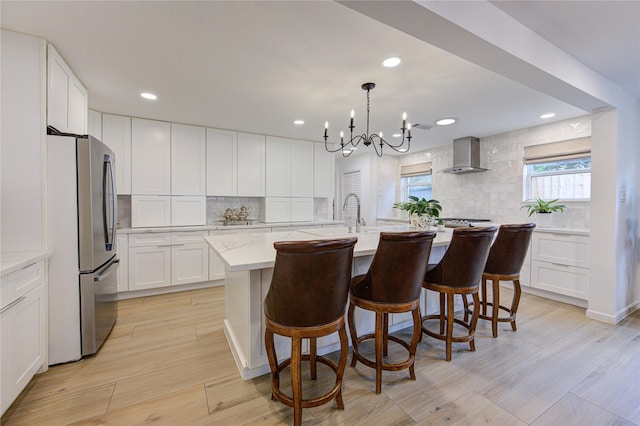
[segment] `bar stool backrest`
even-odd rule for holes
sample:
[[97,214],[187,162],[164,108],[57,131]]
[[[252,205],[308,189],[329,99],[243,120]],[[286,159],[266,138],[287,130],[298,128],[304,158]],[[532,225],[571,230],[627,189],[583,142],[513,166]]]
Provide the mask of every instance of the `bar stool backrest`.
[[501,275],[515,275],[519,274],[526,256],[533,230],[536,225],[532,223],[524,224],[501,225],[497,236],[490,250],[486,265],[484,271],[485,273]]
[[352,270],[353,252],[357,237],[342,239],[328,240],[275,242],[276,258],[270,287],[264,301],[264,312],[269,319],[284,326],[297,327],[310,327],[329,323],[341,317],[345,313]]
[[374,302],[389,303],[407,303],[419,298],[433,241],[436,235],[433,231],[423,232],[381,233],[379,243],[371,265],[363,281],[360,294],[365,298]]
[[497,227],[471,227],[469,228],[454,228],[450,244],[441,261],[432,269],[428,271],[425,277],[425,281],[453,287],[473,287],[479,285],[492,241]]

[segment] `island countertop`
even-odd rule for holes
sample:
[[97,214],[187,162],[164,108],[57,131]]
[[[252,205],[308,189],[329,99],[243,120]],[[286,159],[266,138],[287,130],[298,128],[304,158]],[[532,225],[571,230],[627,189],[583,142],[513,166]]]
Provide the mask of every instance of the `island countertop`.
[[[377,248],[380,232],[406,232],[412,230],[405,225],[383,227],[364,227],[361,233],[348,233],[347,227],[329,228],[305,229],[290,231],[263,233],[253,233],[249,230],[228,235],[213,235],[204,238],[217,253],[230,271],[243,271],[270,268],[274,266],[276,252],[272,244],[277,241],[299,241],[325,239],[346,238],[355,236],[359,239],[354,249],[354,257],[370,255],[374,254]],[[448,245],[452,235],[452,231],[448,229],[442,232],[438,232],[432,246]]]

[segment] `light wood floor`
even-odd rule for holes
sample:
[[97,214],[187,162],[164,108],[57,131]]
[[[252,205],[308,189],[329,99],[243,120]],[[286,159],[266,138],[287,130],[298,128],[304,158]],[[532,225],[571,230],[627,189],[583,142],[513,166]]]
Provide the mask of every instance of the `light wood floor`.
[[[382,394],[374,395],[374,371],[360,364],[356,368],[346,367],[344,390],[345,411],[336,410],[334,403],[304,411],[304,424],[426,425],[430,424],[553,425],[640,425],[640,311],[615,326],[587,319],[583,309],[523,294],[518,320],[518,332],[511,332],[508,324],[501,324],[498,339],[490,338],[490,326],[484,320],[479,323],[476,353],[468,352],[468,345],[455,343],[452,362],[444,362],[444,343],[425,336],[419,346],[416,367],[417,381],[409,381],[407,372],[384,372]],[[202,425],[283,424],[292,423],[292,409],[270,399],[270,383],[268,375],[247,382],[240,379],[222,330],[224,287],[122,301],[119,305],[119,319],[108,340],[98,354],[78,362],[53,367],[46,373],[36,377],[1,420],[3,425],[132,424]],[[330,374],[319,365],[319,380],[303,391],[318,392],[330,384]],[[396,356],[395,347],[390,347],[390,357]]]

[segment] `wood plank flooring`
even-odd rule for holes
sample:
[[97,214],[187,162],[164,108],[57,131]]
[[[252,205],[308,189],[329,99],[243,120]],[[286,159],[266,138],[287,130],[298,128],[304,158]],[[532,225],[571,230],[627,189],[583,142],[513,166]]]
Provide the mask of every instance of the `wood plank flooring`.
[[[452,362],[444,362],[444,343],[424,336],[418,348],[416,367],[417,381],[409,381],[408,372],[384,372],[382,394],[375,395],[375,372],[361,364],[346,368],[343,393],[346,410],[338,411],[333,403],[303,411],[303,424],[430,425],[640,425],[640,310],[615,326],[587,319],[583,309],[523,293],[518,316],[518,332],[512,332],[508,323],[500,323],[498,339],[491,338],[490,323],[481,320],[478,327],[475,352],[469,352],[467,344],[454,344]],[[270,399],[270,381],[267,375],[248,381],[241,380],[223,333],[224,286],[206,289],[120,301],[117,324],[99,354],[77,362],[51,367],[47,373],[36,376],[1,420],[1,425],[134,425],[138,424],[195,425],[292,424],[294,410]],[[309,382],[306,368],[305,394],[319,393],[331,386],[332,373],[320,364],[318,382]],[[400,347],[390,341],[389,358],[405,356]],[[410,330],[403,330],[397,334],[409,338]],[[504,299],[511,296],[504,288]]]

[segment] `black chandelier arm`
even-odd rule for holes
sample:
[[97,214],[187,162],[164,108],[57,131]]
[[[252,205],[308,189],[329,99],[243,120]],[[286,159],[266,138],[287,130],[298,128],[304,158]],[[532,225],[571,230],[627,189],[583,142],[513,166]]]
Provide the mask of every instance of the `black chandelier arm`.
[[[410,148],[410,143],[411,137],[406,137],[407,145],[406,149],[402,148],[405,142],[404,134],[401,142],[396,145],[390,143],[383,138],[376,134],[372,134],[369,138],[376,149],[376,153],[378,150],[377,146],[380,146],[380,151],[382,151],[382,146],[386,145],[387,146],[397,152],[407,152]],[[379,153],[378,156],[382,156]]]

